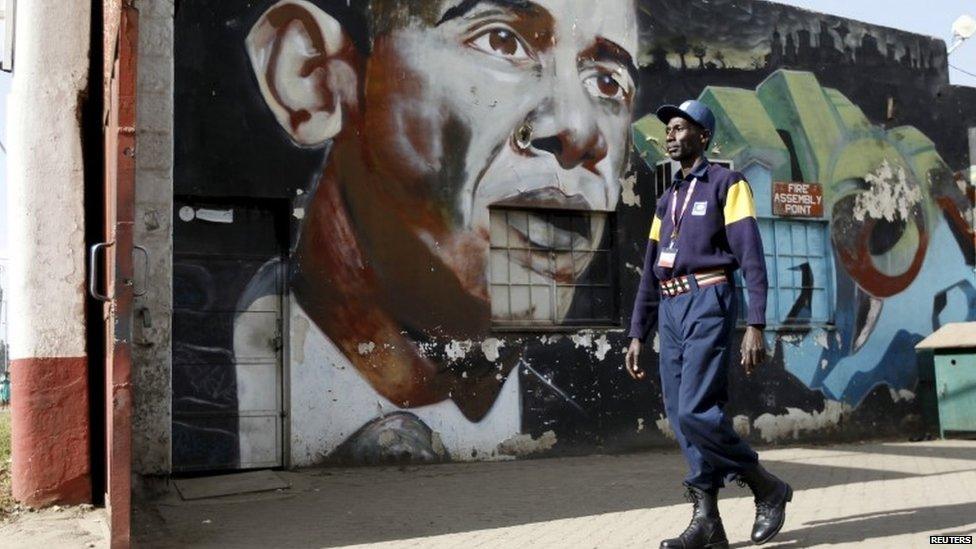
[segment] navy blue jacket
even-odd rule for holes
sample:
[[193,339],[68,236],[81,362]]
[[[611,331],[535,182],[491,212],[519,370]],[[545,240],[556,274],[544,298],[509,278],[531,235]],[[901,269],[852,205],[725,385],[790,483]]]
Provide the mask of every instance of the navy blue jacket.
[[[749,298],[748,324],[763,327],[765,323],[766,298],[768,285],[765,261],[752,191],[743,175],[703,159],[686,178],[678,170],[668,190],[658,202],[650,232],[639,289],[635,299],[629,336],[644,341],[656,323],[660,297],[659,282],[675,277],[718,268],[725,269],[728,276],[741,266]],[[657,266],[659,251],[670,244],[673,227],[670,202],[676,199],[676,210],[679,215],[693,178],[697,178],[694,193],[680,222],[677,243],[678,251],[673,269]]]

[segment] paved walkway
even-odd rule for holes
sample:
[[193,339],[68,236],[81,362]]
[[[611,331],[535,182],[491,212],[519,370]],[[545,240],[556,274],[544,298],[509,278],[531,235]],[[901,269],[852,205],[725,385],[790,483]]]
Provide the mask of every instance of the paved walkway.
[[[685,466],[678,452],[650,452],[628,455],[410,467],[327,469],[281,474],[293,488],[279,492],[184,502],[171,490],[162,490],[156,499],[136,510],[133,527],[139,547],[334,547],[343,546],[451,548],[496,547],[566,548],[571,547],[656,547],[660,539],[683,530],[690,516],[680,485]],[[929,546],[929,534],[976,534],[976,441],[935,441],[914,443],[882,443],[762,450],[760,455],[769,470],[790,480],[796,490],[784,530],[769,547],[859,546],[901,548]],[[732,547],[746,547],[754,511],[750,494],[734,484],[721,492],[720,507]]]

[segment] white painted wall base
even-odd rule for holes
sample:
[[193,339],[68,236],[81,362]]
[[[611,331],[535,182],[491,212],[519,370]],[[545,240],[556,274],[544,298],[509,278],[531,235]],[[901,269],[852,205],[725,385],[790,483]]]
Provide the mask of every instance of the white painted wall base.
[[[291,351],[290,378],[291,457],[293,466],[308,466],[322,461],[352,434],[369,421],[402,410],[378,394],[366,381],[340,351],[303,312],[299,304],[292,298],[290,346]],[[513,369],[488,415],[476,424],[465,418],[453,401],[447,400],[436,404],[403,410],[416,415],[435,433],[453,460],[508,458],[500,450],[500,444],[519,435],[521,418],[518,373]]]

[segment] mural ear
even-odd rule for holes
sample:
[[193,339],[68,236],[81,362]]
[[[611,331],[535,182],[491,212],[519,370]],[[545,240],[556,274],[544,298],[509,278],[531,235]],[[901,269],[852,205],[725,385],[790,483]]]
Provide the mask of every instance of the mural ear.
[[336,88],[337,82],[349,80],[329,73],[341,68],[345,73],[349,68],[347,64],[338,65],[333,62],[346,41],[345,33],[338,21],[306,0],[281,0],[262,14],[246,37],[246,46],[249,58],[263,97],[279,123],[297,144],[304,145],[319,145],[334,137],[342,128],[342,97],[355,96]]

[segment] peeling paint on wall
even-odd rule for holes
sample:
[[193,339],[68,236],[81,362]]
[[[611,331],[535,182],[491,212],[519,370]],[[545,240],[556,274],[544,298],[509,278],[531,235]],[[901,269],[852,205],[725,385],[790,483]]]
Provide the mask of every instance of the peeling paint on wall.
[[550,430],[545,432],[538,438],[533,438],[527,434],[520,434],[505,440],[498,445],[498,453],[504,455],[520,457],[542,452],[551,449],[557,442],[557,438],[555,432]]
[[367,342],[358,344],[358,353],[361,355],[366,355],[371,353],[375,350],[376,346],[374,342]]
[[741,437],[748,438],[751,433],[751,421],[749,416],[740,414],[733,417],[733,430]]
[[603,334],[595,343],[595,347],[594,354],[598,361],[603,361],[606,357],[607,353],[612,349],[605,334]]
[[912,391],[905,389],[901,389],[897,390],[889,387],[890,394],[893,402],[906,401],[910,401],[916,399],[916,394]]
[[670,440],[677,441],[676,437],[673,431],[667,418],[663,415],[659,415],[659,419],[655,420],[655,424],[659,431],[663,434]]
[[836,427],[844,415],[849,413],[854,409],[850,405],[837,401],[825,400],[825,408],[821,411],[807,412],[796,408],[788,407],[785,414],[775,415],[768,413],[760,415],[753,422],[753,426],[760,431],[761,437],[767,442],[782,441],[786,439],[797,439],[803,431],[821,431]]
[[472,347],[473,343],[469,340],[459,341],[454,340],[445,345],[445,350],[448,360],[454,362],[465,358]]
[[867,218],[892,220],[910,220],[912,209],[922,201],[922,190],[916,185],[909,185],[908,177],[904,168],[900,166],[895,169],[886,157],[874,172],[864,176],[865,181],[870,185],[866,192],[857,194],[853,211],[853,216],[855,220],[863,222]]
[[621,199],[624,204],[629,206],[640,207],[641,205],[641,198],[635,191],[637,180],[636,174],[633,174],[621,180],[622,192]]
[[582,331],[577,333],[570,336],[576,348],[587,348],[591,346],[593,342],[593,333],[590,331]]
[[490,362],[495,362],[500,357],[500,349],[505,345],[504,341],[494,338],[488,338],[482,342],[480,347],[486,359]]

